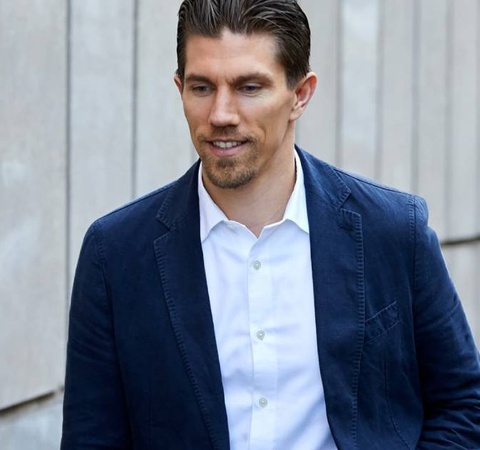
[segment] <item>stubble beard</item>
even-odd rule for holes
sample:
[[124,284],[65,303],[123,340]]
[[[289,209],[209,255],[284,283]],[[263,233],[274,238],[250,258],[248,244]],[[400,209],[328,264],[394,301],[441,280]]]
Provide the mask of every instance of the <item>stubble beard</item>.
[[236,189],[246,185],[252,181],[257,176],[257,162],[259,158],[259,151],[255,141],[249,140],[247,144],[249,148],[244,149],[242,153],[236,156],[227,157],[219,159],[205,152],[201,158],[203,167],[203,172],[211,183],[215,186],[222,189]]

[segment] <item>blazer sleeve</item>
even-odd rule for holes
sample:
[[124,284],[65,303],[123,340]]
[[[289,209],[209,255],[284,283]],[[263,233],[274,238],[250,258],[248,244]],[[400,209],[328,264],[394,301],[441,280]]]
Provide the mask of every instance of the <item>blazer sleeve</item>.
[[132,448],[126,401],[122,385],[122,379],[117,358],[111,305],[105,271],[105,264],[98,222],[94,223],[85,236],[76,271],[71,301],[67,353],[63,427],[61,450],[87,450],[91,449],[128,450]]
[[424,409],[424,421],[420,440],[417,446],[418,450],[459,449],[480,449],[480,366],[479,355],[461,304],[447,271],[436,235],[427,225],[427,207],[422,199],[416,198],[413,218],[415,246],[414,275],[414,310],[416,351],[419,365]]

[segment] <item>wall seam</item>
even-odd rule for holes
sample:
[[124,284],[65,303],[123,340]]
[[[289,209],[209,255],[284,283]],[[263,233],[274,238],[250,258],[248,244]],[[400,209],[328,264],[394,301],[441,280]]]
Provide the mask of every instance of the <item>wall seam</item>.
[[412,68],[412,108],[411,153],[411,169],[412,173],[411,182],[411,187],[413,192],[418,193],[419,187],[419,133],[420,101],[419,88],[420,74],[421,42],[420,27],[422,11],[418,0],[414,0],[413,9],[413,26],[412,53],[413,57]]
[[[477,125],[476,130],[476,150],[477,148],[476,157],[477,185],[476,193],[477,197],[476,200],[476,228],[479,235],[479,245],[480,243],[480,132],[479,134],[480,126],[480,108],[479,104],[480,100],[480,0],[477,0],[476,4],[477,8],[476,15],[476,28],[477,32],[476,41],[476,54],[477,58],[476,79],[476,106],[477,104],[476,113],[476,121]],[[478,318],[480,315],[480,291],[480,277],[476,277],[475,284],[475,291],[477,294],[477,300],[475,303],[475,313]],[[476,264],[479,269],[480,267],[480,244],[477,250]],[[480,322],[479,322],[475,331],[480,334]]]
[[344,0],[337,1],[337,59],[336,63],[337,79],[337,90],[336,94],[337,98],[337,108],[336,115],[337,113],[336,128],[336,140],[335,165],[341,167],[343,166],[344,160],[343,124],[344,120],[343,115],[344,107],[343,103],[344,99],[344,41],[343,37],[344,29],[343,16]]
[[[476,213],[476,227],[478,232],[480,233],[480,130],[480,59],[480,0],[477,0],[477,7],[476,21],[477,35],[476,44],[477,60],[476,83],[476,103],[477,107],[476,112],[476,120],[477,124],[476,131],[476,150],[477,148],[476,157],[477,179],[477,187],[476,191],[477,195],[475,209]],[[480,276],[477,281],[478,283],[478,291],[480,296]]]
[[450,193],[451,191],[452,178],[450,175],[450,169],[453,165],[452,156],[454,130],[453,113],[453,104],[454,64],[455,18],[456,10],[451,0],[447,0],[446,17],[446,36],[445,57],[446,61],[445,82],[446,97],[445,112],[445,145],[444,152],[445,162],[443,175],[445,180],[445,190],[443,195],[444,221],[444,228],[447,242],[452,234],[451,220],[449,212],[449,205],[452,200]]
[[72,232],[71,228],[72,224],[72,135],[72,103],[71,99],[72,87],[72,0],[68,0],[66,4],[66,57],[66,116],[65,120],[66,132],[66,202],[66,265],[65,269],[66,285],[66,293],[67,313],[65,318],[66,322],[66,328],[68,331],[68,316],[71,280],[71,242]]
[[139,0],[133,0],[133,34],[132,57],[132,87],[131,124],[132,128],[131,145],[131,193],[132,199],[138,195],[138,185],[137,181],[138,175],[138,166],[137,162],[138,158],[138,147],[137,143],[138,131],[138,67],[139,53],[138,49],[139,41],[139,28],[138,24],[139,16]]
[[377,46],[376,95],[376,139],[374,152],[375,158],[375,162],[374,173],[377,180],[384,179],[382,171],[385,149],[383,145],[384,131],[384,118],[385,86],[385,29],[386,11],[385,0],[378,0],[378,13]]
[[475,236],[465,238],[457,239],[446,239],[441,242],[442,247],[456,247],[466,245],[475,245],[480,244],[480,234]]
[[63,389],[52,392],[30,399],[2,409],[0,411],[0,419],[11,418],[18,415],[19,416],[23,415],[27,411],[36,407],[40,407],[51,404],[59,402],[63,397]]

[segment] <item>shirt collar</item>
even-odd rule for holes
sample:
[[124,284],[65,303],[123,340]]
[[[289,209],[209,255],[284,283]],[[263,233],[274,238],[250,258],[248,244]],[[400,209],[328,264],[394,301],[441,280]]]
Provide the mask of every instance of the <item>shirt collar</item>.
[[[295,185],[286,207],[283,219],[280,223],[288,220],[294,223],[307,234],[309,233],[309,228],[304,181],[304,175],[299,156],[295,150],[296,176]],[[202,244],[206,240],[213,229],[220,223],[225,222],[229,222],[228,218],[212,199],[205,188],[202,178],[202,163],[200,163],[198,174],[198,190],[200,218],[200,236]]]
[[200,236],[202,244],[206,240],[213,228],[222,222],[228,222],[228,218],[216,204],[207,192],[202,179],[202,163],[200,163],[198,174],[198,192],[199,200],[200,222]]
[[296,151],[295,152],[296,174],[296,179],[293,191],[287,204],[283,220],[289,220],[294,223],[307,234],[309,233],[309,226],[306,201],[306,197],[304,181],[304,175],[300,159]]

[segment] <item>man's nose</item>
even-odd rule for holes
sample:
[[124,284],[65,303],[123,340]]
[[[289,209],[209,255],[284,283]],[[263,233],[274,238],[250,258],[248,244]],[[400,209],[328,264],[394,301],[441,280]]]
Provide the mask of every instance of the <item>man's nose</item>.
[[238,106],[235,98],[235,94],[225,90],[218,90],[215,94],[210,114],[210,124],[217,127],[239,126],[239,117]]

